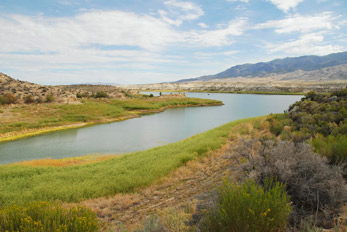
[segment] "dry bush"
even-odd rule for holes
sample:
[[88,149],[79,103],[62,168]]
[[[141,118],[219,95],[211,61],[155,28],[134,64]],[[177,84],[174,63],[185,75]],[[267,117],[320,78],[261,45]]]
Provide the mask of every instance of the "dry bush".
[[30,95],[29,95],[25,97],[24,98],[24,103],[29,104],[36,102],[35,101],[34,97]]
[[313,216],[315,221],[320,223],[321,225],[328,226],[331,216],[335,213],[337,208],[346,202],[346,187],[345,182],[342,176],[342,169],[337,166],[329,166],[327,159],[313,152],[311,145],[304,143],[296,143],[285,141],[274,141],[268,140],[260,142],[255,140],[243,141],[236,151],[249,161],[243,164],[241,167],[249,172],[249,176],[255,179],[258,183],[263,184],[266,178],[274,177],[279,181],[286,184],[286,189],[292,200],[294,210],[292,213],[291,221],[294,225],[298,225],[303,218]]
[[148,217],[146,219],[141,229],[134,230],[137,232],[168,232],[195,231],[195,226],[188,225],[188,221],[192,219],[192,214],[195,210],[195,201],[194,204],[187,204],[178,208],[174,207],[167,208],[163,210],[159,210],[156,214],[152,214]]

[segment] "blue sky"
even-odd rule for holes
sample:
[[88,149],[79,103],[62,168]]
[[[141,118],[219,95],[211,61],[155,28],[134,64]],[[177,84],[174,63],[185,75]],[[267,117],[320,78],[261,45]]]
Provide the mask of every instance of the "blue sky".
[[43,84],[105,83],[126,84],[164,82],[218,73],[236,64],[252,63],[280,58],[307,55],[324,55],[336,52],[347,51],[347,0],[195,0],[190,1],[178,0],[11,0],[0,0],[0,71],[18,79]]

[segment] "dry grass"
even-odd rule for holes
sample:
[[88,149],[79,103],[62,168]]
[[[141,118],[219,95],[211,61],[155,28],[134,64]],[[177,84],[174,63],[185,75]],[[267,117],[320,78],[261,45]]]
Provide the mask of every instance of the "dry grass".
[[36,160],[26,161],[22,161],[14,164],[16,165],[20,165],[34,167],[42,166],[61,167],[76,165],[89,164],[115,158],[119,156],[117,155],[110,155],[104,156],[92,155],[88,155],[86,156],[74,157],[70,158],[58,159],[51,159],[51,158]]

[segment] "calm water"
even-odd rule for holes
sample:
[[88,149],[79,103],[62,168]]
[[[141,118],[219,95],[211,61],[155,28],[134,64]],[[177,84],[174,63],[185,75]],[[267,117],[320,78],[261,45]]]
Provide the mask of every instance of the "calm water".
[[60,158],[91,154],[113,154],[129,152],[141,150],[169,143],[175,142],[234,120],[250,117],[265,115],[271,113],[281,113],[288,108],[288,106],[296,101],[300,100],[302,96],[259,95],[204,93],[187,93],[187,97],[207,98],[221,100],[225,105],[219,106],[183,108],[169,109],[164,112],[145,116],[120,122],[99,125],[83,128],[55,132],[10,142],[0,143],[0,163],[9,163],[19,161],[46,158]]

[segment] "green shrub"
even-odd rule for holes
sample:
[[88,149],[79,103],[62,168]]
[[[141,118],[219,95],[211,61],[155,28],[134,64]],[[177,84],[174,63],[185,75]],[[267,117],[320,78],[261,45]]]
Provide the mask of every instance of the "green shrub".
[[282,231],[285,229],[291,210],[289,199],[285,191],[285,186],[277,182],[273,182],[272,179],[268,179],[265,183],[264,187],[256,185],[254,181],[248,181],[240,185],[225,182],[223,186],[219,190],[219,196],[215,206],[209,213],[203,227],[203,231],[210,231],[253,232]]
[[309,91],[305,96],[306,99],[308,99],[312,100],[318,95],[313,91]]
[[58,231],[65,232],[88,232],[97,231],[98,228],[97,215],[90,210],[84,207],[75,207],[67,208],[56,204],[44,202],[34,202],[23,206],[15,205],[5,207],[0,210],[0,231],[10,231],[33,232],[54,232]]
[[283,130],[284,126],[289,124],[289,120],[284,118],[287,116],[284,114],[275,114],[268,118],[267,121],[269,122],[270,130],[273,134],[277,136],[281,134]]
[[347,86],[345,89],[335,92],[331,95],[335,96],[341,96],[339,97],[347,96]]
[[0,97],[0,105],[11,104],[16,103],[17,99],[18,101],[17,97],[12,94],[6,94],[1,96]]
[[331,162],[332,163],[342,163],[347,166],[347,136],[345,135],[335,135],[337,136],[330,135],[326,137],[323,136],[318,134],[314,139],[312,139],[311,143],[315,149],[316,152],[328,158]]
[[46,102],[49,103],[54,101],[55,100],[53,95],[51,94],[49,95],[47,95],[46,98]]
[[30,104],[35,102],[35,98],[34,100],[33,96],[29,95],[24,98],[24,102],[27,104]]
[[105,98],[109,97],[107,93],[100,91],[96,93],[95,98]]
[[148,96],[150,97],[154,97],[154,95],[152,93]]
[[84,96],[80,93],[77,93],[76,96],[78,98],[82,98]]

